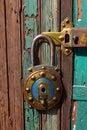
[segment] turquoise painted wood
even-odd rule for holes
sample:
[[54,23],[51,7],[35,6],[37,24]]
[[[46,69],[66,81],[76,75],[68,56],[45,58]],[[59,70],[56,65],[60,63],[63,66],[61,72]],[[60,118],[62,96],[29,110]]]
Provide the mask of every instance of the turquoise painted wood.
[[[31,61],[30,54],[31,56],[30,50],[33,38],[38,34],[38,27],[37,18],[38,14],[37,9],[38,8],[37,5],[38,4],[37,0],[24,0],[24,4],[25,8],[24,10],[24,14],[25,34],[25,44],[24,59],[24,63],[23,68],[24,72],[24,78],[26,78],[28,74],[27,68],[31,65]],[[36,109],[31,109],[28,104],[27,102],[24,103],[25,115],[25,130],[38,130],[40,129],[39,127],[41,124],[41,128],[43,130],[57,130],[58,126],[58,110],[56,109],[50,110],[45,112],[47,113],[43,114],[42,115],[42,119],[41,121],[40,115]],[[46,0],[48,1],[42,0],[41,5],[42,6],[41,9],[41,32],[46,31],[57,31],[57,23],[58,25],[57,16],[57,0]],[[50,57],[49,59],[50,51],[49,46],[47,44],[44,46],[42,46],[42,52],[41,50],[42,55],[41,59],[41,63],[45,63],[50,64]]]
[[[72,118],[71,129],[74,130],[87,130],[87,48],[75,48],[74,51],[74,64],[73,79],[74,77],[73,82],[73,100],[74,104],[73,109]],[[87,12],[87,0],[74,0],[73,3],[73,22],[75,27],[87,27],[87,16],[86,18]]]
[[[25,5],[24,13],[24,17],[25,21],[24,19],[25,33],[25,44],[24,48],[25,46],[24,55],[24,61],[23,68],[24,80],[28,75],[28,70],[27,70],[30,65],[31,67],[31,57],[30,59],[31,51],[30,53],[32,41],[34,37],[38,34],[38,24],[36,19],[37,13],[38,15],[37,8],[37,0],[24,0],[24,7]],[[24,102],[25,120],[25,130],[39,130],[40,121],[39,116],[39,112],[35,109],[31,108],[27,102]]]
[[73,85],[73,100],[82,101],[87,101],[87,87],[85,87],[82,85]]

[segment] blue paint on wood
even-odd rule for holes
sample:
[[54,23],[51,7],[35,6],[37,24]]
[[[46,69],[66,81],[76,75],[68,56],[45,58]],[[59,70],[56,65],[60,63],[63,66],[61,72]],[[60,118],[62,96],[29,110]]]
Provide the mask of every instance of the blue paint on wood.
[[32,15],[37,16],[38,12],[37,14],[37,0],[24,0],[24,4],[25,8],[24,12],[25,16],[34,16]]
[[[76,116],[76,125],[74,128],[72,121],[71,124],[71,129],[74,130],[87,130],[87,100],[86,102],[87,98],[87,89],[85,85],[87,84],[87,48],[75,48],[74,51],[74,68],[73,79],[74,77],[73,82],[74,85],[73,90],[73,100],[77,101]],[[87,0],[81,0],[81,7],[80,8],[82,12],[82,14],[81,19],[78,19],[79,10],[77,9],[79,8],[78,5],[78,1],[80,1],[80,0],[74,0],[73,3],[73,22],[75,27],[87,27],[87,16],[86,18],[87,12]]]
[[35,110],[37,109],[35,109],[30,108],[29,110],[29,105],[26,101],[24,105],[25,105],[25,130],[35,130],[39,129],[39,118],[38,111]]
[[[38,34],[38,26],[36,18],[37,14],[37,0],[24,0],[24,4],[25,8],[24,10],[24,14],[25,22],[24,20],[25,30],[25,43],[24,50],[25,48],[24,53],[24,57],[23,72],[24,78],[25,80],[28,75],[28,67],[32,66],[31,65],[31,46],[33,38]],[[38,130],[39,128],[40,120],[39,116],[39,112],[35,109],[31,108],[27,102],[24,102],[25,118],[25,130]]]
[[[24,103],[25,115],[25,130],[37,130],[37,128],[39,128],[40,121],[39,117],[39,113],[36,109],[30,108],[28,103],[26,102]],[[24,74],[24,80],[28,75],[28,70],[27,70],[30,65],[31,61],[30,56],[30,51],[28,50],[27,49],[24,53],[24,65],[23,66],[24,70],[23,68]]]
[[31,60],[30,53],[27,49],[25,52],[24,50],[24,57],[23,70],[23,71],[24,78],[25,80],[28,75],[28,70],[27,70],[30,65]]
[[35,18],[30,18],[26,20],[25,23],[26,30],[25,35],[25,49],[31,48],[32,41],[34,37],[38,34],[38,26],[37,22]]

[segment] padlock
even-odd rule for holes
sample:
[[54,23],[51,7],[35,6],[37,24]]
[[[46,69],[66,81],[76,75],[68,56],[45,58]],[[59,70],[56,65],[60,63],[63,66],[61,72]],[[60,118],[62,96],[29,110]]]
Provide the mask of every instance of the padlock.
[[[29,71],[29,75],[26,80],[25,82],[24,93],[25,98],[31,106],[39,110],[45,110],[53,108],[56,105],[60,103],[62,95],[62,85],[60,77],[59,70],[57,66],[54,66],[54,44],[53,42],[48,36],[44,35],[39,35],[34,38],[31,49],[31,58],[32,66],[28,69]],[[50,46],[51,63],[50,65],[46,65],[42,64],[43,65],[38,65],[39,63],[39,59],[37,64],[36,61],[38,59],[38,55],[37,51],[38,51],[41,44],[44,43],[44,42],[49,44]]]

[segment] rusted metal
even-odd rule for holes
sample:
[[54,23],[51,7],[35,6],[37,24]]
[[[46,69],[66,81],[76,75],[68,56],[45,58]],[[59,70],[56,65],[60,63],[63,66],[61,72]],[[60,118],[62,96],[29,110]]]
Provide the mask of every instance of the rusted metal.
[[[52,108],[57,104],[59,103],[62,96],[62,84],[60,78],[60,76],[58,72],[59,71],[58,66],[53,66],[54,64],[54,47],[55,47],[53,42],[52,39],[47,36],[42,34],[35,37],[32,43],[31,52],[31,58],[32,64],[33,66],[28,69],[29,71],[29,75],[27,79],[26,80],[25,84],[25,88],[24,92],[25,98],[32,107],[34,107],[39,110],[44,110]],[[38,54],[39,48],[42,44],[47,43],[48,43],[50,47],[50,51],[51,55],[50,57],[51,61],[50,66],[44,65],[43,64],[41,65],[35,66],[40,63],[39,62]],[[38,59],[38,61],[35,60]]]
[[61,49],[64,54],[67,55],[71,54],[72,50],[72,48],[70,48],[71,46],[70,47],[71,43],[70,34],[71,36],[70,31],[72,26],[73,26],[71,21],[67,16],[61,24],[61,31],[59,32],[43,32],[42,34],[46,35],[50,37],[54,43],[55,46],[61,46]]
[[[50,55],[51,62],[50,65],[54,65],[54,45],[52,39],[45,35],[41,34],[37,36],[36,36],[33,41],[32,43],[31,52],[31,57],[32,65],[34,65],[39,64],[39,60],[37,61],[36,61],[38,58],[38,50],[40,46],[41,46],[43,42],[48,43],[50,46],[50,51],[51,55],[50,53],[51,57]],[[38,42],[38,46],[37,43],[37,41]],[[37,45],[37,48],[36,46]]]
[[[25,84],[25,93],[24,91],[25,98],[31,106],[37,108],[35,109],[44,110],[52,108],[60,102],[62,95],[62,84],[59,76],[57,71],[55,71],[55,66],[46,66],[46,64],[43,70],[42,66],[43,68],[43,65],[38,65],[40,66],[34,66],[32,70],[33,70],[28,77]],[[39,80],[38,84],[37,83],[36,88],[37,86],[38,85],[38,89],[39,90],[35,92],[38,93],[38,99],[36,100],[33,95],[32,92],[32,87],[37,80]],[[52,98],[50,98],[50,96],[49,83],[45,82],[43,81],[45,80],[41,80],[44,76],[45,79],[48,79],[51,83],[52,86],[53,84],[53,88],[54,90]],[[46,98],[43,100],[41,99]]]
[[[87,47],[87,28],[72,28],[71,30],[72,36],[71,34],[72,40],[72,47]],[[77,38],[77,42],[75,44],[75,39],[73,38]]]
[[[41,33],[44,34],[44,38],[46,39],[43,40],[43,36],[42,35],[38,35],[34,40],[34,44],[35,43],[39,40],[38,39],[42,41],[46,40],[50,41],[49,42],[49,43],[53,41],[54,45],[59,46],[61,46],[61,50],[62,50],[64,54],[68,55],[71,54],[73,46],[74,47],[87,47],[87,39],[86,41],[87,37],[86,35],[87,33],[87,29],[85,28],[74,28],[72,27],[72,23],[70,19],[68,18],[66,18],[61,24],[61,30],[62,28],[61,32],[45,32]],[[32,55],[34,52],[36,51],[32,51]],[[48,38],[49,37],[51,38]]]

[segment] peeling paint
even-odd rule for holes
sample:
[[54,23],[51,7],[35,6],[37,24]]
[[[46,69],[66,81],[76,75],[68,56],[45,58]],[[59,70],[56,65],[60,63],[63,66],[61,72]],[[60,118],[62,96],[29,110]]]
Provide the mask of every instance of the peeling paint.
[[77,110],[76,112],[77,104],[77,102],[75,100],[73,103],[73,113],[72,117],[73,125],[73,130],[77,129],[76,128],[76,114]]
[[82,13],[81,4],[81,0],[78,0],[78,21],[81,21],[82,19]]

